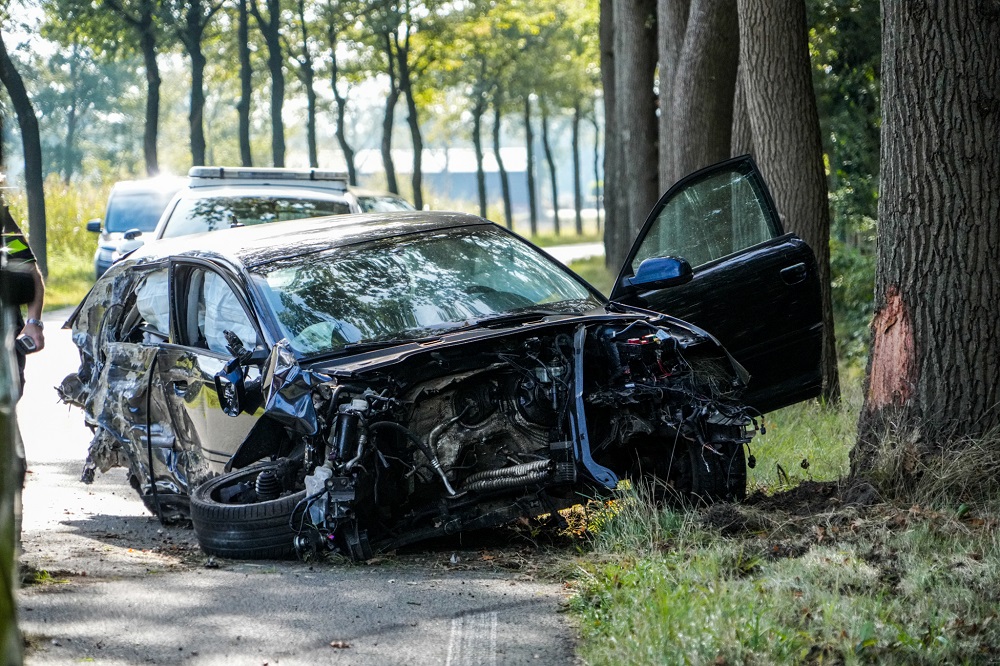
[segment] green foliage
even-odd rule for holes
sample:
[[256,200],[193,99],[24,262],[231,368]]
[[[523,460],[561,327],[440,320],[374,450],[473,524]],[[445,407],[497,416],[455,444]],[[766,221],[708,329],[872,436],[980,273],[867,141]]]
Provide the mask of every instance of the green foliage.
[[[84,184],[67,186],[55,177],[50,177],[46,184],[47,240],[49,273],[46,284],[45,309],[53,309],[76,304],[87,293],[94,280],[94,270],[93,259],[99,235],[86,231],[86,222],[90,219],[103,217],[110,186],[95,186]],[[16,192],[7,198],[12,215],[18,220],[25,220],[27,208],[23,192]]]
[[[995,663],[1000,657],[1000,624],[995,611],[1000,600],[1000,511],[996,483],[986,483],[987,495],[963,494],[969,479],[997,478],[1000,462],[996,437],[924,471],[921,483],[898,496],[901,504],[879,504],[864,508],[827,500],[812,510],[805,507],[810,487],[802,486],[793,498],[774,497],[742,506],[722,505],[700,510],[681,511],[655,507],[642,486],[626,488],[591,520],[591,553],[577,560],[576,593],[570,604],[581,631],[580,655],[587,664],[680,664],[869,663],[890,664]],[[802,404],[768,416],[768,435],[753,440],[759,468],[751,474],[751,483],[770,492],[804,480],[837,479],[844,473],[859,401],[858,377],[847,377],[847,403],[835,409]],[[896,439],[884,459],[889,478],[893,465],[907,464],[906,444]],[[788,470],[788,481],[773,476],[777,461]],[[802,458],[811,461],[807,471],[797,464]]]

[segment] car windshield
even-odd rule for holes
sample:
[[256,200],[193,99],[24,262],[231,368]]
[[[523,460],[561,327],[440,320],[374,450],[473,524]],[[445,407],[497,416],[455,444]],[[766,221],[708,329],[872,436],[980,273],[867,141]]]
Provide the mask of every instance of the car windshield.
[[416,209],[410,203],[403,199],[398,197],[386,195],[360,195],[358,199],[359,206],[362,212],[385,212],[412,211]]
[[601,306],[601,301],[582,283],[547,256],[506,233],[491,227],[394,237],[387,240],[339,248],[262,265],[254,269],[281,331],[296,352],[307,356],[335,352],[350,345],[407,340],[438,334],[457,328],[488,324],[491,319],[513,315],[579,313]]
[[164,192],[154,191],[139,191],[114,194],[109,201],[105,217],[104,227],[107,232],[123,232],[133,229],[138,229],[144,232],[148,232],[154,230],[161,215],[167,204],[173,195],[173,191]]
[[241,225],[248,226],[271,222],[350,213],[350,207],[346,201],[290,196],[220,196],[218,197],[186,198],[179,201],[171,213],[164,230],[163,237],[174,237],[217,230]]

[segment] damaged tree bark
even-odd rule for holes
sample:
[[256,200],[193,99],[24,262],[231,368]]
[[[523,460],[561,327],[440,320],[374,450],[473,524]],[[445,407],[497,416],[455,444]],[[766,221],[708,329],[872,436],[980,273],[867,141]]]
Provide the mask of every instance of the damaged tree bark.
[[904,0],[883,0],[883,136],[877,272],[872,344],[857,446],[852,453],[853,473],[865,475],[878,463],[880,444],[890,428],[908,441],[917,460],[966,446],[970,440],[1000,429],[1000,338],[997,334],[1000,297],[996,267],[1000,259],[1000,188],[1000,160],[996,159],[1000,136],[1000,7],[995,3],[967,3],[954,0],[921,4],[919,12]]

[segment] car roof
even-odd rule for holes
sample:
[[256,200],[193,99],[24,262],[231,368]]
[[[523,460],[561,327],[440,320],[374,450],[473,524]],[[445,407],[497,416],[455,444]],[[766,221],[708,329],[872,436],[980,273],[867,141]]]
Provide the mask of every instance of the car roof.
[[186,256],[194,257],[203,256],[224,258],[234,265],[249,267],[357,243],[416,233],[424,233],[440,229],[481,225],[496,225],[482,218],[465,213],[432,211],[400,212],[340,215],[284,221],[215,231],[154,241],[139,248],[131,257],[139,263],[152,263],[169,257]]
[[159,176],[151,178],[132,180],[124,180],[116,182],[112,188],[112,193],[119,193],[175,192],[184,187],[186,183],[186,179],[173,176]]

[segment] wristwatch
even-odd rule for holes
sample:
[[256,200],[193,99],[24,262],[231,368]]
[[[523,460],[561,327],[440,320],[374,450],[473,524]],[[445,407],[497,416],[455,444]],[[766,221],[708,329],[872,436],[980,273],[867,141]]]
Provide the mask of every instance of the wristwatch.
[[26,325],[35,325],[40,329],[44,329],[44,323],[40,320],[36,318],[28,318],[24,321]]

